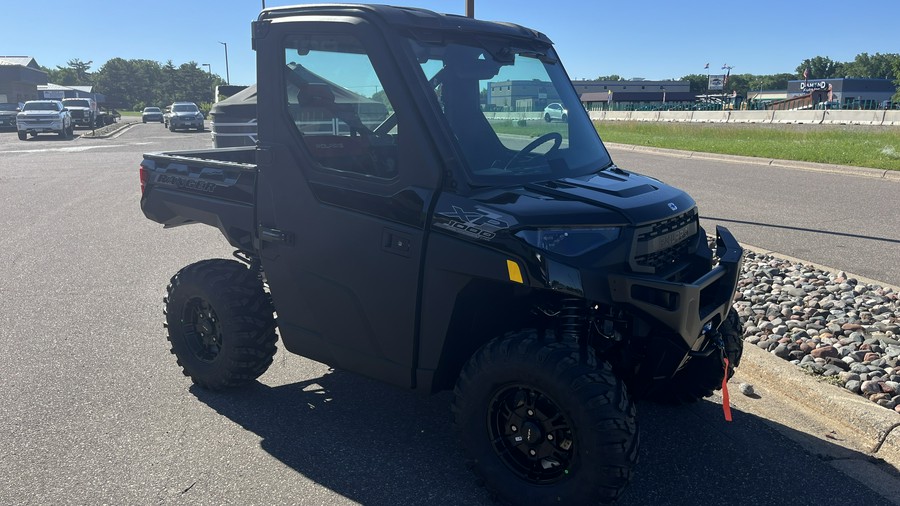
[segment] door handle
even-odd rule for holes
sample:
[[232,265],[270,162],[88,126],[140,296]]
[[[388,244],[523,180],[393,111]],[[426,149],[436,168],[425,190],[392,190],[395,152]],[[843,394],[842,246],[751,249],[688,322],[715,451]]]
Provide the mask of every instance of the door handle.
[[293,245],[294,242],[292,233],[283,231],[275,228],[260,226],[259,229],[259,237],[261,241],[281,243],[288,245]]
[[410,237],[404,234],[386,227],[383,232],[382,246],[383,250],[406,257],[410,256],[412,245],[412,241]]

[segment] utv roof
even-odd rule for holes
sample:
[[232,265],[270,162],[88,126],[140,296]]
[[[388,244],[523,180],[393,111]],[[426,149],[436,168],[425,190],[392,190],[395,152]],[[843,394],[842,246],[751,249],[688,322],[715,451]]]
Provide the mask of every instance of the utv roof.
[[259,14],[259,22],[273,19],[308,14],[328,15],[355,14],[366,16],[376,16],[385,22],[397,28],[420,31],[443,31],[466,34],[466,33],[512,37],[535,40],[552,45],[552,40],[542,33],[513,23],[485,21],[458,15],[437,13],[426,9],[367,4],[311,4],[267,9]]

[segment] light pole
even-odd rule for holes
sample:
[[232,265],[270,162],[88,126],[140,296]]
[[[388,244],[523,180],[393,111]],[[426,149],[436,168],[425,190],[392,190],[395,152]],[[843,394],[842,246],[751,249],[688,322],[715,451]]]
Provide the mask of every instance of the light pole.
[[[202,63],[201,66],[205,66],[207,69],[208,73],[208,77],[210,81],[210,85],[212,85],[211,72],[211,65],[208,63]],[[215,92],[213,88],[213,93],[212,102],[215,102]]]
[[226,84],[230,84],[230,77],[228,63],[228,56],[227,43],[219,41],[219,43],[223,45],[224,47],[225,54],[226,72]]

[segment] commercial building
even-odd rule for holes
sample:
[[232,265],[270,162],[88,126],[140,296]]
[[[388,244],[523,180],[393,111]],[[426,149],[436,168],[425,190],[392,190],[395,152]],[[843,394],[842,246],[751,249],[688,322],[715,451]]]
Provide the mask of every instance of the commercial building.
[[47,73],[43,71],[32,57],[24,56],[0,56],[0,103],[12,103],[23,102],[40,98],[36,87],[47,83]]
[[[658,107],[667,104],[671,106],[684,103],[692,103],[695,99],[695,95],[690,93],[690,81],[658,81],[640,80],[618,81],[580,80],[571,82],[587,110],[607,109],[611,101],[619,108],[638,109]],[[490,83],[487,92],[485,106],[488,111],[517,111],[521,112],[540,111],[549,103],[560,100],[550,82],[511,80]]]
[[831,91],[829,101],[843,108],[866,109],[876,109],[880,103],[891,98],[898,90],[892,79],[835,78],[831,79],[816,79],[788,81],[787,98],[795,97],[808,94],[814,91]]
[[67,86],[50,83],[52,84],[38,85],[37,87],[40,98],[52,100],[61,100],[65,98],[92,98],[100,104],[105,103],[105,95],[93,92],[93,86]]

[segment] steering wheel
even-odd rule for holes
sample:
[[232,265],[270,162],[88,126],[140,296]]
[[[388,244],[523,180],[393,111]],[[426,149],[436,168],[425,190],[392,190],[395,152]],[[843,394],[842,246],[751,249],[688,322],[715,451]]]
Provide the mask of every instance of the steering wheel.
[[511,157],[504,167],[504,170],[510,167],[519,159],[534,151],[538,147],[552,140],[553,144],[547,152],[546,154],[549,154],[558,149],[561,145],[563,139],[561,134],[557,132],[549,132],[540,136],[532,141]]

